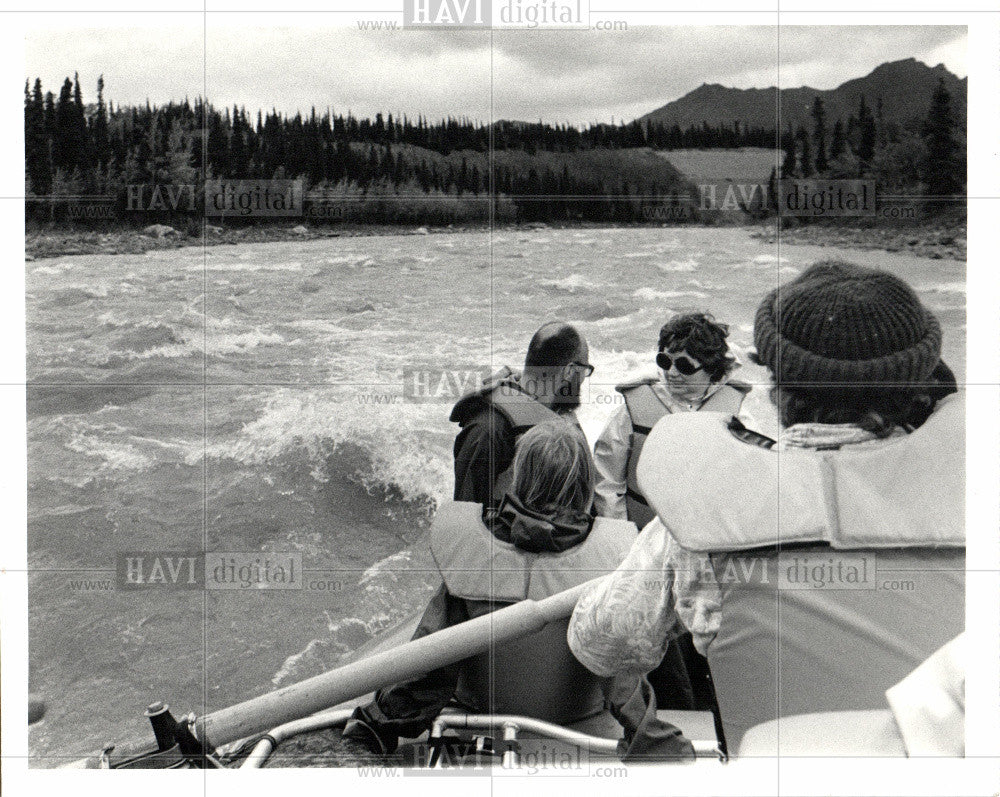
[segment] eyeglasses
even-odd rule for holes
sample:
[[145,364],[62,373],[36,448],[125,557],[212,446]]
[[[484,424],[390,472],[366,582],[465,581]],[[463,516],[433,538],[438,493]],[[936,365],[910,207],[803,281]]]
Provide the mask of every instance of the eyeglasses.
[[595,367],[594,365],[587,363],[581,363],[574,361],[569,364],[583,370],[585,377],[590,377],[594,373]]
[[671,355],[664,351],[660,351],[656,357],[656,362],[658,366],[665,371],[669,371],[672,365],[676,366],[676,370],[681,374],[687,376],[691,376],[704,368],[704,365],[696,365],[696,362],[682,354],[678,355]]

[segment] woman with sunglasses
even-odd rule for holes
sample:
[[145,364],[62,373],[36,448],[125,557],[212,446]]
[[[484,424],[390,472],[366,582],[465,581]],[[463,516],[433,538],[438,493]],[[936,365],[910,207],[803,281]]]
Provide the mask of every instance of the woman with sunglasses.
[[640,530],[655,517],[635,481],[635,468],[646,437],[659,419],[673,412],[712,411],[738,415],[749,386],[729,379],[730,375],[740,365],[727,344],[728,327],[715,321],[708,313],[690,313],[677,316],[666,323],[660,330],[656,360],[661,375],[619,385],[615,388],[624,396],[625,404],[612,416],[595,445],[594,456],[598,478],[595,494],[595,509],[599,516],[631,520]]

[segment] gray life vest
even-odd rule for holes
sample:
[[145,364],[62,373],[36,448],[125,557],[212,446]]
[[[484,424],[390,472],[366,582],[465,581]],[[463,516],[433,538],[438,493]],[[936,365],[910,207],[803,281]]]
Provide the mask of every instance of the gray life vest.
[[[659,398],[652,385],[659,381],[655,377],[619,385],[615,388],[623,395],[632,426],[632,432],[629,443],[625,498],[628,517],[641,531],[655,516],[637,483],[636,472],[640,456],[647,437],[657,421],[673,411]],[[741,382],[732,381],[722,386],[699,408],[698,412],[721,412],[734,417],[739,411],[744,398],[752,388]]]

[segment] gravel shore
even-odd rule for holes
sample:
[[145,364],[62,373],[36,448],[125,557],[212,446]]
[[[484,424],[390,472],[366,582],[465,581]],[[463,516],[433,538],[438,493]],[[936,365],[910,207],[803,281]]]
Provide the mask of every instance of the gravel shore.
[[[366,225],[353,227],[299,227],[260,226],[237,228],[210,227],[201,235],[189,235],[181,231],[158,235],[130,229],[101,232],[58,229],[28,230],[25,236],[25,256],[28,261],[71,255],[96,254],[141,254],[151,250],[236,244],[379,235],[446,234],[482,230],[486,228],[465,225],[450,227],[416,227],[381,225]],[[906,252],[933,259],[966,260],[966,223],[961,221],[936,223],[902,228],[849,227],[812,225],[782,229],[780,237],[783,243]],[[765,226],[751,227],[753,237],[771,243],[777,241],[776,225],[772,222]],[[499,228],[528,230],[567,226],[598,229],[609,225],[592,224],[554,225],[535,223]]]
[[[781,242],[787,244],[800,244],[909,253],[919,257],[967,261],[967,229],[965,221],[953,223],[943,223],[905,228],[859,228],[812,225],[783,229],[780,234]],[[776,227],[771,224],[766,228],[755,231],[752,236],[771,244],[777,241]]]

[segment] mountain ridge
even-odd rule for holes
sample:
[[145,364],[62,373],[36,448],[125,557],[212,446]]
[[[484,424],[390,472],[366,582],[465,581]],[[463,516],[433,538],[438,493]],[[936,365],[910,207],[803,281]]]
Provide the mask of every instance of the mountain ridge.
[[778,119],[777,104],[781,100],[781,128],[804,126],[809,130],[813,126],[810,113],[814,97],[820,96],[825,104],[827,125],[832,126],[839,118],[846,122],[850,114],[856,115],[861,95],[874,114],[881,97],[884,121],[906,126],[926,116],[934,89],[941,78],[952,97],[952,106],[959,126],[965,127],[968,78],[959,78],[941,64],[932,67],[913,57],[879,64],[868,75],[848,80],[833,89],[817,89],[807,86],[780,89],[776,87],[736,89],[717,83],[704,83],[681,97],[639,117],[639,121],[678,125],[683,129],[706,122],[710,125],[741,123],[753,127],[776,128]]

